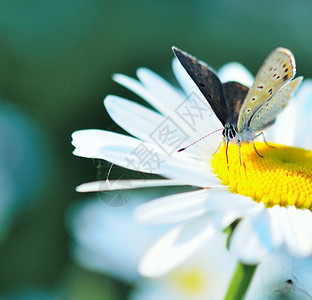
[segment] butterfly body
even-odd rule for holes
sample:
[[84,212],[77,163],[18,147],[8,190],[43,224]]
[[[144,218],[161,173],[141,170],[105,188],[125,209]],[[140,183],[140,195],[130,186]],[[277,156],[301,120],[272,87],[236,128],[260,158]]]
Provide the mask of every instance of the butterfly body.
[[240,83],[232,81],[231,82],[221,83],[215,72],[204,63],[198,60],[194,57],[174,47],[173,50],[180,62],[197,86],[207,100],[215,114],[222,124],[224,128],[222,133],[226,142],[236,142],[239,146],[241,142],[252,142],[257,135],[256,132],[261,131],[274,123],[278,114],[286,105],[302,81],[302,77],[291,80],[294,76],[296,71],[295,62],[293,55],[289,50],[281,47],[274,50],[267,58],[259,70],[254,82],[250,89]]

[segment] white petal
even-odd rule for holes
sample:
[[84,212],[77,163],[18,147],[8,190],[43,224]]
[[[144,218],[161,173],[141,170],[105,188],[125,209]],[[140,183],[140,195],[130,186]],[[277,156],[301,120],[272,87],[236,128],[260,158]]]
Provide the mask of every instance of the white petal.
[[312,133],[311,135],[312,127],[311,117],[312,111],[312,79],[307,79],[303,81],[303,82],[298,92],[296,97],[293,102],[295,107],[292,113],[296,115],[296,120],[295,127],[293,123],[292,125],[295,130],[295,140],[293,145],[297,147],[301,147],[307,149],[312,149]]
[[220,215],[221,220],[220,227],[224,228],[230,225],[234,221],[239,218],[242,218],[251,214],[258,210],[258,205],[260,205],[248,197],[239,194],[233,193],[223,186],[222,188],[207,189],[207,193],[210,195],[207,198],[207,212],[212,212],[216,214]]
[[76,192],[92,192],[107,191],[118,190],[131,189],[144,188],[164,186],[174,186],[185,185],[185,183],[173,180],[163,179],[158,180],[156,179],[154,180],[106,180],[98,181],[82,184],[76,187]]
[[83,130],[77,131],[72,134],[72,144],[77,148],[73,151],[75,155],[89,158],[95,158],[106,159],[103,156],[101,151],[105,146],[114,144],[116,140],[121,144],[126,145],[130,145],[136,147],[142,143],[142,141],[131,137],[116,133],[103,130],[90,129],[88,130]]
[[229,195],[220,199],[218,204],[214,204],[215,209],[219,214],[223,214],[222,219],[222,225],[224,228],[228,226],[233,223],[236,219],[247,217],[253,214],[258,211],[259,204],[252,200],[251,198],[237,194],[235,194],[228,192]]
[[270,216],[270,222],[269,227],[270,225],[270,230],[273,242],[276,246],[276,247],[280,247],[284,241],[283,238],[283,231],[281,221],[281,215],[282,211],[280,206],[278,205],[276,205],[271,208],[268,208],[267,210]]
[[139,271],[143,276],[152,277],[159,277],[174,269],[182,263],[201,247],[206,241],[212,237],[215,231],[213,226],[213,222],[208,221],[207,218],[196,218],[194,221],[182,224],[171,230],[153,245],[144,256],[139,266]]
[[237,255],[238,259],[247,264],[256,264],[269,252],[273,251],[275,248],[274,242],[271,237],[270,226],[269,227],[270,218],[266,208],[262,205],[263,206],[259,205],[259,209],[258,214],[248,217],[243,218],[239,223],[235,229],[231,237],[230,244],[230,250]]
[[312,236],[310,228],[306,228],[307,224],[305,217],[305,212],[292,206],[288,206],[290,207],[282,208],[281,220],[281,224],[283,229],[283,235],[287,246],[290,252],[291,253],[296,256],[305,257],[312,254]]
[[184,184],[205,187],[212,187],[221,186],[220,181],[207,169],[201,164],[193,160],[169,158],[160,153],[155,152],[155,157],[151,160],[143,164],[140,164],[134,160],[134,156],[132,154],[136,147],[121,147],[117,146],[107,147],[101,151],[102,155],[102,158],[122,167],[145,173],[158,174],[168,178],[180,180],[186,182]]
[[[149,70],[143,68],[138,70],[138,76],[144,85],[149,94],[158,99],[159,102],[166,103],[164,107],[156,107],[159,111],[170,119],[170,123],[174,123],[177,124],[176,128],[180,131],[180,135],[186,136],[189,138],[185,141],[185,145],[187,145],[218,129],[222,128],[222,126],[212,110],[206,99],[202,95],[198,88],[190,93],[186,95],[174,88],[156,74]],[[215,152],[218,147],[221,140],[221,131],[208,138],[207,141],[199,143],[194,147],[188,150],[190,153],[204,155],[204,153],[209,153],[209,155]],[[188,74],[185,75],[191,80]],[[185,73],[185,69],[181,71]]]
[[218,201],[212,201],[211,205],[215,209],[213,210],[231,211],[236,210],[240,211],[240,216],[243,216],[248,215],[250,210],[252,210],[256,209],[260,205],[254,201],[249,197],[238,194],[232,192],[227,189],[225,189],[222,193],[222,194],[215,190],[210,190],[211,193],[213,193],[217,194],[219,198]]
[[179,222],[203,215],[207,210],[206,200],[209,195],[206,190],[201,190],[171,195],[157,199],[141,205],[135,211],[134,217],[136,222],[144,224],[153,225]]
[[[173,105],[171,100],[173,100],[168,97],[160,99],[143,85],[138,81],[125,75],[120,74],[116,74],[112,77],[115,81],[123,85],[129,89],[134,92],[145,100],[162,114],[166,117],[170,117],[180,125],[183,130],[187,135],[190,130],[189,126],[181,122],[181,118],[177,115],[176,110],[179,106],[181,104],[186,100],[181,96],[179,100],[175,97]],[[157,80],[156,83],[157,85]]]
[[232,62],[232,63],[225,64],[224,66],[219,69],[218,74],[219,77],[221,82],[236,81],[241,83],[249,87],[253,84],[254,78],[250,72],[242,65],[241,64],[236,62]]
[[[222,187],[217,189],[216,188],[200,190],[172,195],[157,199],[147,203],[143,204],[136,209],[135,213],[135,217],[138,222],[145,224],[162,224],[178,222],[199,216],[210,212],[214,215],[218,215],[218,219],[221,221],[218,225],[222,228],[226,227],[238,218],[255,209],[258,204],[253,201],[249,198],[236,194],[231,193]],[[235,203],[231,207],[231,203]]]
[[148,140],[152,132],[163,122],[165,118],[161,115],[143,106],[131,101],[122,98],[117,96],[109,95],[104,99],[104,104],[111,118],[121,127],[127,131],[131,134],[141,139]]
[[160,100],[158,101],[162,101],[167,104],[167,108],[173,111],[177,108],[177,106],[181,104],[181,101],[184,101],[185,97],[181,90],[175,88],[165,80],[157,74],[146,68],[141,68],[137,70],[137,75],[140,80],[148,91],[152,94]]
[[[158,144],[158,146],[163,147],[164,150],[170,153],[176,153],[177,150],[193,142],[195,137],[191,136],[189,132],[185,133],[179,126],[179,125],[157,113],[143,106],[122,98],[120,97],[109,95],[104,100],[105,107],[112,118],[116,123],[131,134],[143,140]],[[207,151],[206,147],[195,146],[179,154],[179,156],[183,155],[199,157],[208,157],[214,153],[216,149],[211,148],[211,152]]]
[[91,158],[97,158],[106,160],[112,163],[125,168],[145,173],[158,174],[166,177],[183,181],[188,185],[203,186],[220,186],[220,180],[212,173],[210,168],[207,163],[188,158],[185,156],[177,157],[170,157],[154,145],[147,142],[143,142],[137,139],[107,131],[97,130],[84,130],[73,133],[73,145],[77,148],[73,151],[75,155]]
[[[181,134],[187,137],[190,142],[194,142],[208,133],[212,132],[217,129],[221,128],[220,123],[216,126],[215,123],[212,127],[213,122],[216,118],[207,101],[202,99],[195,94],[185,97],[180,97],[180,101],[175,95],[174,101],[168,97],[165,99],[160,99],[149,90],[143,86],[140,82],[121,74],[114,75],[114,80],[125,86],[136,93],[157,109],[161,113],[166,117],[168,117],[167,121],[170,129],[172,126],[174,130],[179,130]],[[217,149],[221,139],[220,133],[217,133],[209,138],[209,143],[198,143],[196,147],[202,148],[201,153],[207,152],[211,154]],[[149,78],[152,79],[151,71],[149,71]],[[148,78],[145,68],[143,73]],[[156,80],[156,85],[158,84],[158,80]],[[197,151],[195,149],[191,151]]]
[[168,111],[166,105],[166,104],[161,101],[147,90],[146,89],[140,82],[132,78],[122,74],[115,74],[113,77],[114,80],[120,84],[124,86],[135,93],[141,97],[160,112],[165,115],[167,115]]

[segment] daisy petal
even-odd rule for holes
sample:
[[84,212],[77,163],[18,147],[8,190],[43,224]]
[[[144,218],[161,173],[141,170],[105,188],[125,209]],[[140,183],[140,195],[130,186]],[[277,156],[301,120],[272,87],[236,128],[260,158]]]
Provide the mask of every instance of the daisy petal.
[[[162,101],[150,91],[145,88],[140,82],[121,74],[117,74],[112,78],[117,82],[128,88],[137,94],[158,110],[162,114],[166,117],[168,117],[167,122],[168,123],[163,125],[172,129],[170,130],[178,131],[188,139],[192,136],[191,143],[201,138],[208,133],[212,132],[222,127],[205,99],[203,101],[197,94],[193,94],[190,96],[182,97],[178,101],[176,93],[173,103],[169,96]],[[205,150],[208,155],[214,153],[218,147],[220,142],[220,133],[217,133],[209,139],[209,143],[200,143],[196,146],[201,148],[202,154]],[[152,72],[147,75],[146,69],[142,69],[140,76],[144,77],[151,76]]]
[[283,230],[283,234],[285,241],[285,243],[293,255],[302,257],[306,257],[312,253],[312,247],[311,228],[306,228],[307,224],[304,214],[306,213],[292,206],[288,206],[290,207],[282,208],[281,221],[281,227]]
[[[102,130],[82,130],[72,134],[73,139],[72,143],[76,148],[73,153],[79,156],[102,159],[106,160],[112,163],[125,168],[145,173],[158,174],[167,177],[183,181],[188,185],[192,185],[206,187],[207,186],[219,186],[220,182],[213,173],[209,171],[209,167],[207,163],[192,159],[185,156],[177,157],[170,157],[162,151],[156,146],[147,142],[143,142],[137,139],[119,134]],[[146,155],[150,156],[147,160]],[[144,155],[144,161],[141,160]]]
[[141,97],[160,112],[166,115],[167,110],[165,105],[160,101],[153,95],[148,91],[145,88],[139,81],[132,78],[128,76],[121,74],[116,74],[113,76],[113,80],[120,84],[124,86]]
[[155,224],[154,225],[170,223],[174,223],[187,220],[204,214],[207,210],[206,205],[206,200],[208,196],[206,190],[201,189],[201,190],[171,195],[157,199],[141,205],[135,210],[134,217],[136,222],[149,225]]
[[256,264],[269,252],[273,251],[276,248],[271,238],[270,230],[269,225],[270,218],[267,211],[263,205],[258,205],[259,210],[258,213],[252,216],[246,217],[242,219],[236,227],[231,237],[230,244],[230,248],[231,252],[235,253],[239,259],[241,261],[246,264]]
[[[152,143],[158,143],[168,151],[175,152],[180,148],[193,142],[183,130],[177,130],[173,129],[175,125],[167,118],[143,106],[117,96],[110,95],[105,98],[104,103],[107,110],[113,120],[121,127],[134,136]],[[213,153],[216,148],[208,151],[205,147],[194,147],[180,154],[188,156],[203,157]],[[172,127],[170,131],[169,127]]]
[[253,84],[254,78],[250,72],[242,65],[241,64],[236,62],[232,62],[225,65],[219,69],[218,73],[219,79],[220,77],[221,82],[236,81],[241,83],[249,87]]
[[152,133],[158,128],[165,118],[161,115],[143,106],[117,96],[109,95],[104,99],[104,104],[111,118],[121,127],[128,132],[134,136],[144,140],[149,140]]
[[214,235],[215,230],[211,222],[207,222],[207,218],[196,218],[196,220],[182,224],[174,228],[153,244],[143,257],[139,266],[139,271],[143,276],[152,277],[158,277],[162,276],[175,268],[191,256],[194,252],[202,247],[204,243]]
[[185,159],[169,158],[161,153],[155,151],[153,159],[142,164],[135,164],[134,157],[132,154],[136,149],[136,147],[116,144],[118,145],[111,146],[101,150],[101,158],[109,161],[119,166],[129,169],[145,173],[156,174],[161,175],[165,177],[184,181],[186,185],[191,185],[205,187],[216,187],[221,186],[220,180],[212,173],[208,171],[208,166],[204,166],[202,163],[195,160]]
[[273,243],[278,246],[281,246],[283,242],[283,238],[281,220],[281,207],[278,205],[276,205],[271,208],[268,209],[268,212],[270,216],[270,220],[269,227],[270,225],[270,230],[272,237]]
[[116,140],[125,145],[131,145],[136,147],[142,143],[140,140],[120,134],[108,131],[102,130],[91,129],[87,130],[83,130],[77,131],[72,134],[72,144],[77,148],[73,151],[74,155],[90,158],[94,158],[105,159],[102,154],[101,149],[108,145],[112,145]]
[[227,190],[227,196],[221,198],[214,202],[213,206],[215,207],[216,212],[223,216],[222,221],[223,228],[225,228],[233,223],[236,219],[242,218],[251,214],[258,210],[258,206],[259,204],[253,201],[248,197],[237,194],[232,194]]
[[163,115],[163,116],[172,118],[174,121],[176,118],[181,128],[187,135],[190,130],[192,131],[186,123],[181,121],[180,117],[177,115],[176,110],[179,105],[183,103],[185,99],[182,96],[178,101],[176,97],[175,99],[174,110],[172,107],[171,98],[167,97],[160,102],[159,98],[150,91],[143,85],[138,81],[134,79],[124,75],[120,74],[116,74],[112,77],[115,81],[123,85],[141,97],[151,105]]
[[106,191],[130,189],[144,188],[164,186],[174,186],[185,185],[185,182],[179,182],[175,180],[162,179],[158,180],[114,180],[98,181],[82,184],[76,187],[76,192],[93,192]]
[[230,223],[239,217],[245,210],[244,205],[253,204],[253,202],[249,198],[238,195],[234,195],[224,189],[201,189],[201,190],[177,194],[153,200],[138,207],[135,212],[135,217],[138,222],[145,224],[162,224],[179,222],[185,220],[211,212],[215,213],[219,210],[223,212],[224,208],[230,203],[237,203],[239,208],[233,213],[226,214],[229,220],[229,215],[233,216]]
[[[139,68],[137,71],[137,75],[140,80],[148,91],[156,97],[161,101],[167,104],[167,109],[174,111],[181,103],[185,99],[185,95],[181,91],[179,91],[157,74],[146,68]],[[167,100],[170,99],[170,101]]]
[[300,147],[307,149],[312,149],[312,136],[306,133],[311,132],[312,128],[310,117],[312,113],[312,104],[311,100],[312,94],[312,79],[307,79],[303,81],[303,82],[298,92],[296,97],[293,102],[295,104],[292,111],[293,115],[297,116],[295,126],[292,122],[291,124],[295,130],[295,134],[293,146]]
[[[215,122],[216,118],[215,114],[212,111],[206,99],[204,99],[201,93],[184,94],[171,86],[163,79],[153,72],[145,68],[140,68],[137,73],[138,77],[148,91],[162,102],[166,104],[166,115],[172,120],[170,121],[178,124],[181,129],[180,135],[192,136],[190,143],[217,129],[221,128],[219,121]],[[209,138],[210,144],[214,143],[214,145],[210,145],[210,149],[209,153],[213,153],[217,149],[218,145],[214,140],[220,141],[219,136],[214,139]],[[203,145],[198,145],[197,149],[203,147]],[[186,77],[190,77],[187,73]]]

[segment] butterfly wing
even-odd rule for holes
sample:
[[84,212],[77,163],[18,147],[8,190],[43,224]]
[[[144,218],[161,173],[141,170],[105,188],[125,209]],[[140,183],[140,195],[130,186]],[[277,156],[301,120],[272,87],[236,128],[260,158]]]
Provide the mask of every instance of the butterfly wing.
[[221,83],[219,79],[213,70],[209,68],[206,64],[196,59],[196,58],[177,48],[173,47],[173,51],[176,56],[184,68],[198,87],[204,96],[207,100],[215,114],[223,125],[224,126],[227,119],[227,109],[225,99],[223,93],[223,88]]
[[301,83],[303,78],[304,77],[299,77],[289,82],[279,90],[277,92],[273,97],[262,105],[255,113],[251,118],[249,126],[252,131],[257,131],[265,129],[269,125],[274,123],[276,116],[284,109],[295,92]]
[[228,117],[227,122],[232,125],[236,126],[238,119],[239,113],[248,92],[248,87],[240,83],[232,81],[223,84],[223,87],[226,104],[228,111]]
[[286,84],[294,77],[296,69],[295,64],[295,60],[292,53],[288,49],[282,48],[277,48],[269,55],[260,69],[257,74],[254,82],[247,95],[240,112],[237,125],[238,132],[241,132],[249,126],[250,119],[261,106],[270,99]]

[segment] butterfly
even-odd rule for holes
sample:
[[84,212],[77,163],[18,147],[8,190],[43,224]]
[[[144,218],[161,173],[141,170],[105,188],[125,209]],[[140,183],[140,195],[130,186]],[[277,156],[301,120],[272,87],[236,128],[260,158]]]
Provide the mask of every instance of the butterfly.
[[[209,103],[213,111],[224,127],[222,133],[224,138],[227,143],[234,142],[238,144],[240,152],[241,142],[248,142],[252,141],[256,152],[260,156],[254,144],[254,139],[263,133],[263,130],[274,123],[278,114],[285,108],[288,102],[302,81],[303,77],[299,77],[293,80],[296,70],[295,60],[293,55],[290,50],[280,47],[270,53],[259,70],[250,89],[239,82],[230,81],[222,84],[215,71],[206,64],[185,52],[173,47],[173,52]],[[179,150],[179,151],[186,150],[190,145]],[[260,134],[255,134],[260,131]]]

